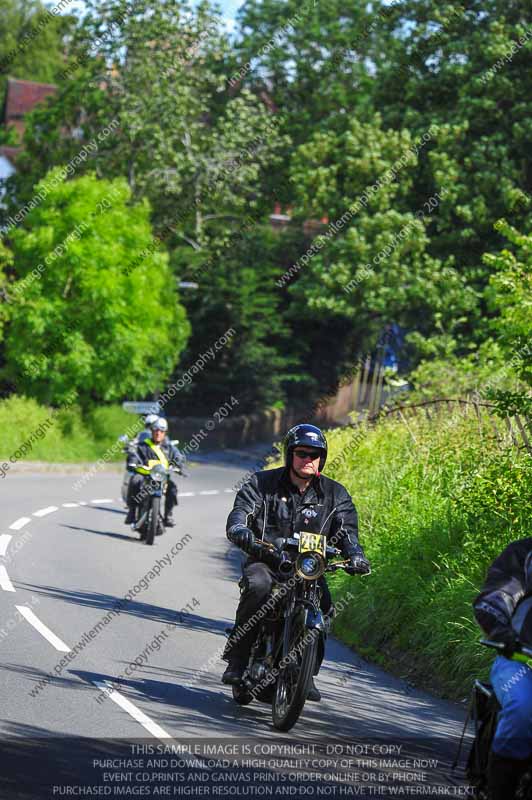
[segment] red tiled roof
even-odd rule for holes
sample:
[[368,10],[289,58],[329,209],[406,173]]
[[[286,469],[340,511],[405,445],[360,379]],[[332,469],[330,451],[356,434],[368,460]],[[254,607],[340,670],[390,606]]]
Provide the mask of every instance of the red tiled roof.
[[9,161],[14,162],[16,156],[20,153],[21,149],[20,147],[6,146],[0,146],[0,154],[9,160]]
[[4,111],[4,123],[8,123],[17,119],[21,119],[24,115],[33,109],[35,105],[42,101],[48,96],[56,92],[57,87],[54,85],[16,79],[8,78],[7,85],[7,90]]

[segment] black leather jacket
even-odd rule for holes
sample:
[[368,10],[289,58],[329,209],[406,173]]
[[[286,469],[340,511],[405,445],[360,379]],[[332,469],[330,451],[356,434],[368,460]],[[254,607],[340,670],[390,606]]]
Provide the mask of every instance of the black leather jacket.
[[294,532],[305,531],[325,534],[330,545],[338,547],[346,557],[362,554],[362,549],[358,541],[358,521],[356,509],[348,492],[341,484],[323,475],[315,477],[303,495],[290,481],[288,470],[282,467],[255,473],[236,495],[233,509],[229,515],[226,528],[227,536],[231,541],[231,534],[243,526],[250,528],[258,539],[273,543],[276,538],[292,536]]
[[523,643],[532,646],[532,538],[526,538],[511,543],[495,560],[489,568],[486,580],[482,589],[473,604],[475,614],[479,623],[488,636],[496,626],[512,627]]

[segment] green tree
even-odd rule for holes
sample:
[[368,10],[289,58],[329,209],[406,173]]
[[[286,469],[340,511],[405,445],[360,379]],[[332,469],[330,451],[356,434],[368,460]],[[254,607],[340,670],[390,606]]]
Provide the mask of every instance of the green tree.
[[[192,252],[202,257],[210,242],[226,237],[245,210],[256,207],[260,171],[275,164],[275,154],[288,143],[279,133],[278,118],[270,113],[262,101],[247,91],[234,98],[226,89],[222,66],[230,48],[219,19],[205,2],[193,10],[185,0],[176,0],[154,5],[146,0],[103,0],[87,3],[87,14],[76,32],[65,71],[65,81],[49,108],[34,111],[25,139],[26,149],[11,187],[18,202],[28,198],[44,167],[66,163],[86,143],[96,138],[98,148],[86,165],[104,177],[126,176],[134,198],[145,197],[150,201],[157,230],[171,225],[170,244],[186,242]],[[112,135],[98,141],[99,132],[114,119],[118,124]]]
[[52,15],[40,0],[2,0],[0,19],[0,96],[3,97],[8,76],[53,84],[58,79],[58,74],[64,65],[64,38],[73,28],[75,18],[71,15]]
[[318,133],[297,151],[292,166],[292,179],[298,188],[298,211],[300,215],[310,215],[329,210],[331,223],[316,240],[310,258],[299,266],[298,278],[289,291],[306,304],[307,313],[314,316],[339,317],[348,320],[351,355],[374,347],[376,337],[386,322],[395,321],[411,332],[409,338],[419,352],[447,352],[453,349],[465,315],[476,314],[477,298],[454,267],[452,259],[442,262],[430,253],[430,231],[433,210],[447,201],[445,185],[431,198],[425,197],[426,206],[412,207],[411,200],[418,163],[418,154],[425,143],[413,139],[408,131],[384,130],[378,115],[367,125],[352,117],[345,133]]
[[[530,118],[530,98],[532,90],[532,9],[525,0],[478,0],[435,3],[431,0],[404,0],[394,6],[367,44],[367,55],[375,65],[374,104],[382,114],[384,123],[396,129],[407,127],[416,135],[437,123],[439,131],[437,139],[422,159],[416,187],[418,198],[431,186],[444,185],[448,187],[448,201],[439,210],[431,237],[433,253],[442,258],[453,255],[460,270],[466,274],[469,283],[482,292],[489,278],[489,265],[481,260],[483,252],[501,247],[503,240],[493,225],[504,216],[520,230],[529,230],[532,181],[529,154],[532,132]],[[488,329],[477,323],[471,337],[480,340],[489,334]]]
[[239,66],[234,73],[243,86],[266,88],[275,104],[286,114],[287,128],[297,145],[306,140],[310,133],[318,128],[325,130],[336,125],[343,126],[342,118],[347,113],[364,109],[368,96],[367,86],[370,79],[366,66],[357,56],[357,44],[363,42],[375,20],[364,2],[343,3],[339,0],[322,3],[306,0],[302,3],[292,0],[248,0],[242,6],[238,16],[240,36],[236,48]]
[[[284,233],[274,232],[269,225],[248,220],[246,228],[205,263],[194,276],[200,288],[184,298],[190,318],[194,320],[193,330],[183,361],[191,362],[229,328],[234,327],[236,335],[213,363],[208,365],[196,379],[193,389],[194,412],[210,413],[233,393],[240,403],[234,413],[253,411],[284,399],[291,384],[302,380],[297,344],[286,321],[285,298],[275,283],[280,263],[288,267],[291,259],[296,257],[300,243],[298,234],[291,231]],[[187,253],[182,249],[174,254],[177,271],[188,264]],[[180,411],[190,407],[192,397],[181,391],[178,401]]]
[[[131,205],[131,192],[124,180],[99,180],[91,174],[66,182],[58,182],[39,206],[28,214],[24,226],[11,233],[16,281],[9,287],[8,324],[6,339],[4,376],[15,386],[18,393],[32,396],[44,403],[60,403],[74,391],[83,407],[95,402],[119,400],[129,395],[145,396],[162,388],[187,340],[189,328],[185,313],[176,296],[166,254],[159,251],[151,234],[149,203]],[[133,273],[123,269],[132,257],[138,257],[139,264]],[[45,176],[48,185],[58,171]]]
[[515,252],[505,248],[497,254],[486,254],[483,259],[493,272],[486,292],[490,306],[499,313],[492,323],[492,327],[503,350],[506,362],[518,376],[532,387],[532,235],[521,234],[504,220],[500,220],[497,226],[514,248]]

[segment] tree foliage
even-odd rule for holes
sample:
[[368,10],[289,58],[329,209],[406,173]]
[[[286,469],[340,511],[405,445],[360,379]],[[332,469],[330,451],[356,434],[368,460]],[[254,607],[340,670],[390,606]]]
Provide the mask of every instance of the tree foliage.
[[[51,167],[66,164],[92,142],[89,159],[75,169],[78,176],[92,169],[100,179],[126,178],[134,203],[149,200],[152,222],[168,251],[174,276],[199,283],[198,290],[185,296],[193,333],[181,359],[191,360],[230,325],[240,336],[197,381],[206,411],[239,387],[245,410],[331,386],[345,368],[376,344],[386,323],[397,322],[406,334],[407,359],[414,368],[425,358],[433,364],[416,372],[434,386],[456,365],[461,387],[475,386],[501,357],[504,361],[527,333],[517,301],[528,287],[521,268],[528,263],[521,250],[503,267],[506,230],[495,224],[501,218],[522,237],[530,235],[530,123],[532,15],[524,0],[473,0],[467,3],[425,0],[347,4],[288,0],[246,0],[238,14],[239,34],[231,40],[211,3],[170,0],[154,5],[145,0],[88,0],[83,18],[69,36],[56,98],[31,114],[17,173],[9,182],[9,213],[33,197],[36,186]],[[291,206],[290,231],[270,236],[265,229],[276,199]],[[393,179],[383,179],[406,154]],[[321,228],[306,223],[328,218]],[[112,134],[100,135],[113,122]]]
[[332,227],[325,230],[319,243],[324,245],[303,269],[291,291],[301,300],[305,298],[309,311],[319,314],[342,316],[350,320],[352,346],[361,351],[373,342],[386,322],[393,320],[414,333],[417,349],[424,348],[427,352],[449,348],[449,339],[459,328],[466,314],[476,314],[476,298],[449,258],[445,264],[430,253],[430,234],[434,209],[447,202],[446,186],[416,209],[411,203],[418,162],[419,141],[414,141],[408,130],[383,130],[379,115],[367,124],[354,119],[342,134],[318,133],[299,149],[293,161],[292,178],[298,189],[300,215],[316,215],[330,209]]
[[[16,279],[10,286],[4,375],[21,394],[28,394],[45,403],[61,403],[75,395],[85,407],[93,402],[121,399],[129,393],[142,394],[162,388],[187,340],[189,329],[184,310],[178,301],[166,255],[153,246],[147,201],[131,205],[131,193],[124,180],[106,181],[89,174],[67,182],[59,182],[42,203],[28,214],[24,226],[11,234]],[[134,272],[128,273],[124,268],[131,256],[139,256],[141,262]]]
[[492,273],[489,286],[486,291],[490,303],[499,313],[491,325],[502,347],[506,359],[511,365],[514,372],[532,387],[532,235],[523,235],[502,219],[497,226],[513,246],[516,252],[505,248],[497,254],[486,254],[483,259],[490,266]]
[[71,15],[53,15],[47,11],[46,6],[39,0],[2,0],[0,19],[0,97],[4,96],[7,76],[52,84],[57,80],[64,61],[63,51],[65,38],[75,25],[75,18]]

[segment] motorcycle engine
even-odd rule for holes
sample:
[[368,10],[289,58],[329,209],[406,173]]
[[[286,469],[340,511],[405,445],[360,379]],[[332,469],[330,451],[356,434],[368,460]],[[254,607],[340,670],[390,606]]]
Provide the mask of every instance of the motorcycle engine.
[[259,661],[255,661],[252,666],[250,671],[250,675],[253,681],[259,682],[263,680],[267,674],[268,670],[267,663],[263,660]]

